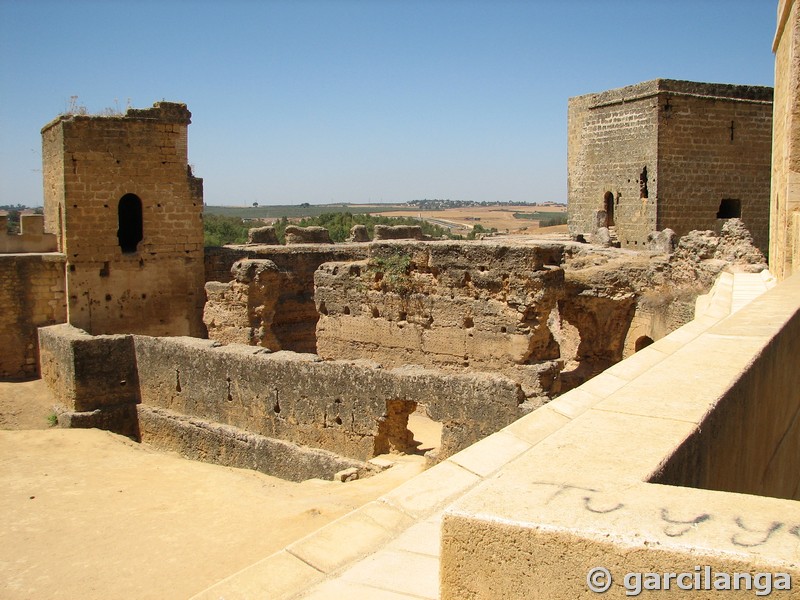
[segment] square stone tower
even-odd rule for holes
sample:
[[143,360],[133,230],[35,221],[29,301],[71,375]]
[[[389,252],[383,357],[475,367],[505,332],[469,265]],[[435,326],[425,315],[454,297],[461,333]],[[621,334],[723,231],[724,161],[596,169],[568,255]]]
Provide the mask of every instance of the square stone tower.
[[184,104],[161,102],[148,109],[130,109],[122,116],[62,115],[42,129],[45,229],[57,235],[59,251],[66,255],[66,284],[68,300],[68,322],[93,334],[126,333],[202,336],[204,329],[202,321],[204,271],[202,214],[203,204],[202,180],[193,176],[187,160],[187,131],[191,115]]
[[645,245],[649,232],[670,228],[680,236],[694,229],[719,231],[727,218],[740,217],[753,235],[756,246],[766,254],[768,247],[771,135],[773,89],[768,87],[702,83],[664,79],[657,79],[627,87],[571,98],[568,107],[568,224],[572,236],[591,234],[599,226],[607,226],[614,232],[622,248],[640,249]]

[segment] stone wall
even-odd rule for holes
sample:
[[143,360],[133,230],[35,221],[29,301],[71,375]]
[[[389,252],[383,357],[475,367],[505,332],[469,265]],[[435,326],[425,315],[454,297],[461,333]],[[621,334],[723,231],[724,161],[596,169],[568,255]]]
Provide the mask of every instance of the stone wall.
[[70,115],[60,117],[42,129],[46,229],[58,236],[60,250],[67,256],[68,321],[93,333],[132,332],[165,335],[202,335],[203,275],[202,180],[194,178],[188,165],[187,134],[190,114],[185,105],[162,102],[147,110],[130,109],[125,116],[92,116]]
[[[317,355],[288,352],[269,353],[261,349],[239,345],[220,346],[213,341],[190,338],[153,338],[145,336],[91,336],[67,324],[39,329],[42,352],[42,375],[62,408],[58,419],[71,426],[100,426],[131,435],[132,431],[146,441],[212,461],[239,452],[228,448],[233,436],[254,452],[260,447],[287,448],[275,440],[317,449],[359,461],[391,451],[415,451],[407,424],[408,415],[422,405],[431,419],[443,423],[441,446],[434,459],[446,457],[517,419],[524,412],[521,407],[524,397],[519,385],[497,374],[452,374],[409,367],[388,370],[368,361],[322,361]],[[129,409],[139,404],[135,427],[131,427]],[[202,450],[192,449],[191,439],[203,440]],[[270,463],[263,457],[254,462]]]
[[[318,315],[314,300],[314,273],[321,264],[331,261],[358,260],[366,257],[368,250],[363,244],[327,244],[323,245],[271,246],[241,246],[206,249],[205,267],[207,282],[218,281],[227,284],[206,286],[208,301],[205,312],[210,338],[226,343],[234,338],[228,337],[228,333],[235,335],[238,342],[264,346],[273,350],[290,350],[300,352],[316,352],[316,327]],[[274,267],[277,279],[266,290],[260,281],[245,276],[249,269],[236,270],[244,279],[236,282],[233,268],[235,263],[241,259],[269,261]],[[271,337],[257,333],[265,324],[265,316],[271,325]],[[247,299],[251,286],[254,298]],[[234,328],[244,328],[239,333],[233,333]],[[229,300],[235,305],[229,307]],[[229,332],[220,335],[221,330]]]
[[771,235],[769,256],[771,272],[780,280],[800,270],[800,108],[800,53],[797,49],[800,45],[800,10],[795,0],[781,0],[778,5],[778,25],[773,47],[775,54],[775,84],[774,125],[772,153],[772,176],[770,230]]
[[767,252],[770,147],[772,111],[772,88],[699,83],[659,79],[627,87],[569,99],[568,115],[568,209],[570,233],[574,236],[591,234],[597,228],[596,211],[606,211],[605,224],[613,228],[622,247],[642,249],[651,231],[671,228],[679,237],[694,229],[719,230],[727,216],[741,217],[753,235],[759,249]]
[[[707,569],[713,573],[749,573],[751,588],[733,594],[753,596],[755,573],[789,573],[795,582],[798,576],[796,544],[800,510],[800,482],[797,416],[800,412],[800,373],[795,365],[800,346],[800,276],[796,275],[747,303],[727,318],[709,312],[571,392],[524,417],[493,437],[512,434],[529,444],[511,462],[444,511],[440,562],[442,600],[543,597],[569,600],[587,595],[587,577],[595,567],[605,567],[614,581],[606,596],[620,598],[638,595],[626,573],[698,573],[702,587]],[[494,444],[491,436],[468,451],[488,456]],[[760,274],[735,274],[733,280],[744,279],[742,289],[752,289]],[[686,587],[676,589],[674,578],[671,593],[675,598],[692,596]],[[741,303],[735,280],[730,306]],[[768,595],[762,586],[757,595]]]
[[0,253],[41,253],[57,251],[57,240],[55,234],[44,233],[44,215],[20,215],[20,234],[9,234],[7,230],[7,216],[0,215]]
[[671,228],[680,237],[692,230],[720,230],[727,203],[731,212],[727,215],[741,218],[753,237],[756,246],[766,255],[769,243],[769,199],[772,126],[772,88],[737,86],[700,86],[696,89],[667,81],[661,87],[658,136],[658,229]]
[[525,383],[527,395],[543,396],[550,392],[558,370],[553,361],[559,358],[559,347],[547,323],[563,291],[564,273],[559,266],[563,249],[558,245],[526,246],[506,246],[484,243],[407,242],[403,243],[372,243],[367,261],[327,263],[315,273],[315,301],[320,315],[316,333],[318,353],[325,359],[369,357],[386,365],[416,364],[456,370],[499,371]]
[[66,301],[64,281],[65,256],[58,254],[8,254],[0,256],[0,334],[0,379],[20,379],[37,376],[38,372],[38,356],[37,327],[65,322],[66,318]]

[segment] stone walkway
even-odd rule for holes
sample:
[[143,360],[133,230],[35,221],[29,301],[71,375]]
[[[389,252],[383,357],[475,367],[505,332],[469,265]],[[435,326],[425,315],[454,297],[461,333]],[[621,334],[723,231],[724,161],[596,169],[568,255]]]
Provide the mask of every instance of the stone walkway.
[[447,507],[602,398],[607,397],[653,366],[653,357],[664,358],[726,316],[738,310],[774,285],[774,280],[766,274],[722,274],[709,296],[698,301],[697,319],[664,338],[659,351],[633,356],[527,416],[408,481],[389,493],[196,595],[192,600],[227,600],[253,598],[289,599],[410,600],[439,600],[439,560],[442,514]]

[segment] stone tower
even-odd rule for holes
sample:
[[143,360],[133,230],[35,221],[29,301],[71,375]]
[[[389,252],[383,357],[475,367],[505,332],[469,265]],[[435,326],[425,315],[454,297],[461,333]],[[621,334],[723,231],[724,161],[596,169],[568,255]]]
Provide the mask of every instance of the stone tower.
[[59,251],[66,255],[66,284],[68,300],[68,322],[93,334],[126,333],[202,336],[202,318],[204,273],[202,211],[203,207],[202,180],[193,176],[187,160],[187,131],[191,115],[184,104],[161,102],[148,109],[129,109],[124,116],[62,115],[42,129],[45,226],[47,231],[57,235]]
[[770,172],[773,90],[768,87],[705,83],[658,79],[622,88],[570,98],[568,110],[568,219],[570,233],[574,236],[590,234],[599,227],[606,226],[613,230],[622,248],[643,249],[651,232],[670,228],[680,236],[694,229],[719,231],[727,218],[741,218],[752,234],[757,247],[766,254],[768,247]]

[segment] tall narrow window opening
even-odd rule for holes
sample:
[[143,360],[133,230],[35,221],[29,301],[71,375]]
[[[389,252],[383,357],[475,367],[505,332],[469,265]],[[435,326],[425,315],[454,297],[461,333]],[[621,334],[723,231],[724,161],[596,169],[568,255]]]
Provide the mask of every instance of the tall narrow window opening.
[[118,207],[118,228],[117,235],[120,247],[123,253],[136,253],[138,244],[143,240],[143,227],[142,204],[140,198],[134,194],[126,194],[120,199]]
[[614,196],[611,191],[607,191],[604,195],[604,208],[606,212],[606,226],[610,227],[615,225],[614,206]]

